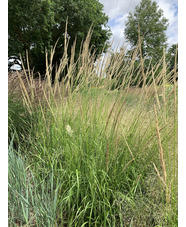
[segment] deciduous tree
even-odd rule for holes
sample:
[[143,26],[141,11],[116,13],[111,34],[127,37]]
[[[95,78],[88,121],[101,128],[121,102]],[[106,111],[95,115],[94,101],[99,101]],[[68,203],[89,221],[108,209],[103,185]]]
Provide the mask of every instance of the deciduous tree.
[[[58,39],[54,59],[54,64],[58,62],[59,58],[61,58],[64,50],[64,37],[66,21],[68,16],[68,29],[69,47],[71,46],[76,38],[76,59],[81,45],[82,39],[85,39],[89,29],[93,23],[93,30],[94,30],[90,44],[96,48],[98,54],[103,48],[105,43],[111,35],[109,27],[107,27],[108,18],[103,11],[103,5],[97,0],[19,0],[8,0],[8,31],[9,47],[8,49],[9,55],[17,55],[21,54],[25,60],[26,56],[25,52],[28,51],[29,58],[31,67],[35,67],[36,70],[44,73],[45,67],[45,50],[50,51],[51,47],[55,45]],[[68,53],[70,56],[70,47]]]
[[168,26],[168,19],[166,19],[163,15],[163,10],[159,8],[159,7],[155,1],[149,0],[141,0],[140,4],[136,6],[134,12],[130,12],[127,20],[125,29],[124,30],[124,34],[126,38],[130,43],[133,49],[137,45],[139,36],[138,28],[140,27],[141,47],[142,51],[142,55],[143,57],[147,56],[152,57],[156,62],[163,54],[163,48],[166,47],[167,43],[166,44],[167,38],[165,32]]

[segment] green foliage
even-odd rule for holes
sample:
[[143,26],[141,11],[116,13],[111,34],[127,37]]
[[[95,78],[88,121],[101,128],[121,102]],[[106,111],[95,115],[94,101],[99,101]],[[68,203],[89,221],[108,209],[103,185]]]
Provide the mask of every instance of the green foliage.
[[[20,0],[12,0],[8,2],[8,20],[9,50],[8,48],[9,56],[21,54],[25,62],[26,60],[26,51],[28,51],[29,57],[29,61],[31,68],[34,67],[42,73],[45,73],[45,52],[46,48],[50,53],[50,48],[55,45],[57,40],[58,40],[54,58],[54,68],[56,63],[59,63],[59,59],[61,58],[64,51],[64,37],[66,21],[68,16],[68,33],[67,37],[69,40],[69,45],[71,46],[76,38],[76,60],[80,49],[82,40],[85,38],[90,27],[93,23],[94,33],[90,45],[94,45],[98,53],[102,50],[105,43],[110,36],[110,32],[107,27],[108,17],[103,12],[103,5],[98,0],[90,1],[79,0],[77,1],[72,0],[68,1],[56,0],[52,1],[48,0],[34,0],[30,1]],[[69,49],[69,57],[71,53]],[[105,26],[105,29],[102,27]]]
[[21,151],[19,148],[16,152],[13,148],[14,138],[13,138],[9,145],[8,156],[8,163],[9,161],[8,170],[8,183],[9,191],[8,196],[9,226],[25,225],[30,226],[52,226],[57,222],[56,217],[57,201],[58,185],[55,185],[56,188],[53,190],[54,177],[52,173],[44,176],[43,179],[35,178],[33,174],[28,165],[28,159],[21,155]]
[[[178,64],[178,44],[173,44],[168,50],[167,54],[166,58],[167,56],[168,67],[171,72],[175,67],[175,61],[176,59],[176,64]],[[177,55],[176,53],[177,50]],[[176,70],[178,70],[177,68]]]
[[142,0],[139,5],[136,6],[134,13],[129,13],[128,19],[126,23],[126,27],[124,31],[124,34],[127,39],[130,43],[132,47],[133,48],[137,46],[138,40],[138,24],[140,28],[142,55],[143,57],[147,56],[152,57],[154,61],[156,61],[160,59],[163,54],[163,47],[166,47],[166,43],[167,39],[165,32],[168,26],[168,20],[164,17],[163,16],[163,10],[159,9],[157,4],[155,1],[147,0]]
[[29,113],[22,103],[22,101],[18,100],[14,97],[9,97],[8,100],[8,138],[9,142],[11,141],[14,136],[14,145],[18,146],[17,145],[21,139],[23,141],[27,135],[28,135],[31,128],[31,117]]
[[54,14],[52,4],[49,0],[42,1],[34,0],[30,1],[20,0],[16,1],[12,0],[8,2],[8,29],[9,41],[8,39],[9,45],[8,52],[9,56],[13,55],[17,55],[21,54],[25,64],[26,60],[26,51],[28,51],[31,66],[43,64],[45,57],[45,48],[49,49],[52,44],[52,35],[51,30],[53,26],[54,22]]

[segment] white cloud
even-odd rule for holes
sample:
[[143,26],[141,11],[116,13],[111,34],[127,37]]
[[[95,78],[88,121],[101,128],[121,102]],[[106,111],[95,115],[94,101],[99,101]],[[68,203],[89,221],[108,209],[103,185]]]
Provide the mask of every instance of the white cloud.
[[122,15],[127,14],[132,10],[134,9],[136,5],[141,1],[137,0],[129,0],[131,1],[123,0],[114,0],[116,1],[108,0],[100,0],[100,1],[104,6],[105,13],[109,16],[110,21],[111,20],[115,18],[119,15]]
[[173,5],[176,4],[176,0],[169,1],[167,0],[162,1],[158,0],[158,4],[160,8],[164,11],[164,15],[169,21],[169,26],[166,32],[166,34],[168,38],[168,43],[169,45],[174,44],[178,42],[178,17],[179,16],[175,15],[175,7],[174,9]]
[[[118,42],[123,43],[124,41],[124,32],[125,22],[130,11],[131,13],[140,2],[140,0],[114,0],[116,1],[108,0],[100,0],[100,1],[104,6],[104,11],[109,17],[109,25],[110,25],[114,40],[114,44],[115,46]],[[160,8],[164,11],[164,15],[169,21],[169,26],[166,32],[166,34],[168,38],[168,44],[170,45],[178,42],[178,18],[175,7],[178,3],[178,0],[156,0]]]
[[127,17],[127,14],[126,14],[122,16],[121,16],[116,19],[114,24],[111,29],[112,29],[113,37],[116,43],[117,42],[123,42],[124,40],[124,33],[125,21]]

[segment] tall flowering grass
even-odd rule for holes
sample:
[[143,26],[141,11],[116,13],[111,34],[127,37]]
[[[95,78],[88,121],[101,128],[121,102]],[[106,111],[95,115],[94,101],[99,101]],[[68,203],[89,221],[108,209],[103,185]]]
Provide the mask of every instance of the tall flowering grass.
[[[143,62],[139,45],[131,56],[131,60],[123,62],[126,52],[125,44],[120,53],[113,56],[111,49],[95,62],[95,53],[90,46],[91,32],[89,31],[77,61],[74,62],[75,43],[72,49],[70,60],[67,54],[68,42],[65,42],[64,54],[56,71],[55,83],[51,84],[52,70],[52,61],[55,50],[51,51],[51,57],[46,56],[46,71],[45,80],[35,79],[30,69],[28,74],[24,68],[24,76],[17,72],[14,79],[19,89],[9,85],[9,94],[16,94],[22,102],[22,106],[32,118],[27,136],[18,143],[19,151],[11,144],[9,154],[9,219],[10,225],[45,226],[177,226],[177,81],[173,80],[173,85],[167,87],[167,80],[173,72],[176,79],[176,71],[167,73],[165,58],[165,53],[160,61],[145,72],[141,63],[137,69],[133,66],[137,57]],[[65,78],[58,80],[66,68],[68,69]],[[16,179],[12,174],[16,170]],[[18,136],[25,132],[21,131]]]

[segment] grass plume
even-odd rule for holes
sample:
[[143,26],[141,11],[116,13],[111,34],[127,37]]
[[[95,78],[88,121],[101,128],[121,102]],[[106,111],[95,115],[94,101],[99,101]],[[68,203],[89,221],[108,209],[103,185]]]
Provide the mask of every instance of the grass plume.
[[[13,102],[9,102],[9,132],[10,136],[9,143],[9,220],[10,226],[21,225],[36,226],[177,226],[177,83],[175,79],[174,85],[165,86],[170,75],[166,69],[165,55],[153,66],[149,63],[148,70],[144,73],[144,61],[140,52],[140,41],[135,51],[129,56],[130,60],[122,61],[126,55],[126,47],[125,43],[121,52],[113,54],[111,48],[102,56],[98,57],[95,63],[95,50],[90,45],[91,36],[93,31],[90,29],[82,46],[77,60],[74,59],[76,40],[71,48],[71,59],[67,53],[69,45],[65,35],[64,53],[56,70],[52,64],[55,48],[51,52],[50,57],[46,52],[46,70],[45,79],[35,78],[32,69],[25,70],[12,74],[9,78],[9,98]],[[54,84],[51,83],[53,69],[56,75]],[[136,68],[135,64],[137,56],[141,62]],[[60,75],[65,75],[60,82]],[[176,77],[176,65],[174,72]],[[19,107],[17,103],[19,99]]]

